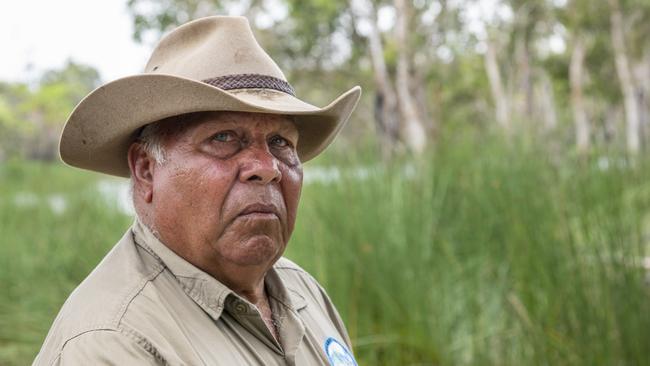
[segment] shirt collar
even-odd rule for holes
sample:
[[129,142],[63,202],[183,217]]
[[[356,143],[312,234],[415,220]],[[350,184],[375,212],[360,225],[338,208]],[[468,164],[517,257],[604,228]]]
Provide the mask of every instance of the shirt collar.
[[[133,236],[136,243],[166,266],[176,278],[187,295],[192,299],[215,320],[219,318],[222,312],[229,302],[226,301],[228,297],[235,297],[247,302],[246,298],[242,298],[229,288],[213,277],[190,263],[170,249],[157,238],[149,228],[136,217],[135,221],[132,227]],[[306,301],[299,291],[293,288],[280,278],[274,265],[268,272],[265,279],[269,295],[295,311],[302,309],[306,306]]]

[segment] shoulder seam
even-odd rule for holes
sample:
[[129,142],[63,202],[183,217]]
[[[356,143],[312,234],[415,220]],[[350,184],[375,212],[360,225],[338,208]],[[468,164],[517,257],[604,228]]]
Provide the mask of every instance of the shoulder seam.
[[119,327],[130,305],[135,299],[137,295],[141,293],[148,283],[152,282],[153,280],[163,272],[165,266],[159,263],[158,263],[150,275],[142,279],[138,285],[134,287],[134,289],[126,298],[123,304],[120,308],[120,311],[118,311],[114,320],[116,327]]
[[[155,254],[153,257],[157,262],[149,274],[142,279],[125,298],[125,299],[115,317],[113,321],[118,328],[122,321],[130,304],[132,303],[139,293],[141,293],[148,283],[154,280],[164,270],[165,266]],[[135,237],[134,233],[131,230],[131,238],[135,247],[143,247],[138,242]],[[145,249],[146,252],[151,255],[152,253]]]

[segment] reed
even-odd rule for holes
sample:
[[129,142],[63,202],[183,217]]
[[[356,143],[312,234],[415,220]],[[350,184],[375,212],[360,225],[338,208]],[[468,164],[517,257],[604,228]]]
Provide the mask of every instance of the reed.
[[[442,142],[422,160],[404,159],[388,166],[369,159],[350,159],[332,154],[314,163],[337,173],[333,179],[311,181],[304,186],[298,221],[286,255],[307,269],[321,282],[337,305],[349,329],[359,365],[633,365],[650,364],[650,286],[644,265],[650,231],[650,161],[642,158],[632,163],[614,154],[585,158],[552,156],[546,147],[521,144],[503,144],[501,139],[489,138]],[[27,365],[35,355],[62,302],[114,244],[133,220],[97,193],[98,176],[64,167],[26,162],[0,164],[0,365]],[[56,201],[65,201],[65,209],[57,208]]]

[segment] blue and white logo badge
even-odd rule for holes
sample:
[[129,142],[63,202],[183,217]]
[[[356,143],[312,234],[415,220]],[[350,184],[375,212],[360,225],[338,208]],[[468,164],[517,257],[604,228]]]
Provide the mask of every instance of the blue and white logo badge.
[[329,360],[331,366],[358,366],[354,358],[348,349],[340,343],[335,339],[331,337],[326,339],[324,345],[324,349],[327,356]]

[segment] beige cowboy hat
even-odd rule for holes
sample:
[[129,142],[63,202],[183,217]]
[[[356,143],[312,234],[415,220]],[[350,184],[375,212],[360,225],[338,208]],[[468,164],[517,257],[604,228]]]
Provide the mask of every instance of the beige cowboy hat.
[[290,115],[294,116],[299,133],[298,154],[303,162],[315,157],[329,145],[347,121],[360,97],[361,89],[357,86],[347,91],[322,109],[296,98],[293,89],[277,65],[256,41],[246,18],[242,17],[214,16],[199,19],[182,25],[164,37],[154,50],[142,74],[122,78],[99,87],[83,99],[75,108],[69,117],[63,130],[59,146],[62,160],[72,166],[128,178],[130,173],[127,161],[127,151],[142,126],[171,116],[200,111],[239,111]]

